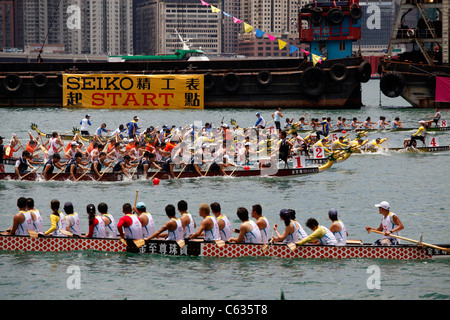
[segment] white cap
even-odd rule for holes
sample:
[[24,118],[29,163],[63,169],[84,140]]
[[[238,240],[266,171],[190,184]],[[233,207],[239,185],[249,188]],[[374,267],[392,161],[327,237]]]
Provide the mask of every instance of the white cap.
[[381,208],[380,207],[386,210],[389,210],[390,208],[390,206],[388,202],[387,201],[383,201],[378,204],[375,204],[375,207]]

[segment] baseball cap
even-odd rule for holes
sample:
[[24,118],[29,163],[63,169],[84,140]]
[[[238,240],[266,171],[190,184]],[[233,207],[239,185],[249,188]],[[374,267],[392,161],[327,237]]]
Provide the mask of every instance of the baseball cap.
[[256,116],[260,115],[259,111],[258,113],[257,111]]
[[92,117],[88,114],[87,113],[85,117]]
[[137,202],[136,208],[139,209],[145,209],[146,207],[145,203],[143,202],[139,202],[138,204]]
[[0,136],[0,139],[6,139],[4,137]]
[[380,207],[386,210],[389,210],[390,208],[390,206],[388,202],[387,201],[383,201],[378,204],[375,204],[375,207],[381,208]]

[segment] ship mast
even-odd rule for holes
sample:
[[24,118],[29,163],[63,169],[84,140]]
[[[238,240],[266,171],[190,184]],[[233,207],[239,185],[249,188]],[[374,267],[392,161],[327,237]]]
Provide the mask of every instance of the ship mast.
[[[436,62],[435,57],[439,51],[443,55],[439,62],[445,64],[449,62],[449,45],[448,22],[448,0],[401,0],[400,6],[394,26],[388,48],[388,55],[392,57],[393,47],[399,44],[414,44],[418,47],[427,63],[431,65]],[[405,16],[412,11],[417,12],[418,22],[416,26],[408,26],[404,25]],[[439,20],[430,18],[431,13],[435,14],[439,13]],[[440,20],[441,24],[435,23]]]

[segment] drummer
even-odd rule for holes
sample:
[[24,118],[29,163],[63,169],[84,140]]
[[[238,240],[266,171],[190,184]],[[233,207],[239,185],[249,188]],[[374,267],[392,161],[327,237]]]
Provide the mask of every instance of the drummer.
[[378,228],[375,229],[369,226],[366,226],[366,230],[369,232],[373,230],[384,232],[384,237],[374,242],[373,245],[398,245],[400,244],[396,237],[390,237],[391,234],[398,235],[398,232],[404,229],[404,227],[402,223],[396,214],[390,211],[390,205],[387,201],[383,201],[378,204],[374,206],[379,208],[379,212],[383,217],[380,224]]

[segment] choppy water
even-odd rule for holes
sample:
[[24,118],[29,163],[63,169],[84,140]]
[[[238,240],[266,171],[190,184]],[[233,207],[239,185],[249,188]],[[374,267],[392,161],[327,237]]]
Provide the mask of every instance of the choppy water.
[[[173,299],[279,299],[282,289],[287,299],[450,299],[450,261],[395,261],[358,259],[348,260],[304,260],[269,258],[216,258],[174,257],[91,252],[47,253],[0,252],[0,299]],[[197,214],[199,203],[218,201],[235,226],[239,224],[235,213],[237,207],[259,203],[272,224],[278,223],[278,213],[281,208],[294,208],[297,212],[298,221],[303,222],[314,216],[321,224],[328,225],[327,212],[332,207],[338,209],[341,218],[346,224],[351,238],[371,242],[378,238],[365,232],[365,225],[376,227],[380,224],[380,216],[374,204],[386,199],[391,203],[392,211],[398,214],[405,226],[402,236],[417,239],[423,234],[425,243],[448,243],[449,212],[450,152],[425,154],[383,153],[364,155],[353,155],[347,160],[320,174],[295,178],[213,178],[176,181],[163,181],[157,186],[145,181],[109,183],[82,182],[0,182],[0,229],[4,230],[12,225],[12,217],[17,212],[16,201],[19,196],[33,197],[44,218],[47,227],[49,223],[49,201],[55,198],[62,202],[71,201],[82,217],[82,230],[88,230],[84,207],[89,203],[107,202],[115,216],[120,218],[122,203],[134,201],[135,191],[139,189],[139,200],[146,203],[158,227],[166,221],[164,206],[185,199],[198,224],[200,220]],[[272,110],[236,110],[169,111],[165,110],[119,111],[45,108],[33,109],[2,108],[0,112],[0,136],[10,137],[13,132],[24,139],[31,123],[37,123],[43,132],[68,131],[75,127],[87,111],[92,117],[93,131],[104,121],[111,130],[128,121],[136,114],[140,117],[139,123],[145,126],[164,124],[182,126],[196,121],[220,123],[223,116],[226,123],[233,117],[242,126],[252,126],[256,120],[255,111],[261,111],[265,119],[271,119]],[[417,121],[433,115],[435,110],[411,109],[403,99],[389,99],[382,96],[382,107],[379,106],[378,81],[371,81],[363,86],[364,108],[357,110],[284,110],[285,117],[300,117],[305,111],[308,117],[328,115],[335,119],[340,115],[349,119],[355,116],[361,119],[371,116],[373,121],[383,114],[389,119],[399,116],[408,127],[417,126]],[[78,266],[81,273],[81,289],[68,290],[67,283],[69,266]],[[381,289],[369,289],[367,285],[370,275],[367,269],[372,266],[380,267]],[[389,146],[400,146],[409,132],[389,133]],[[450,132],[437,134],[441,145],[450,144]],[[442,110],[442,117],[450,120],[450,110]],[[368,137],[387,136],[382,133],[373,133]]]

